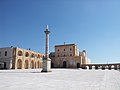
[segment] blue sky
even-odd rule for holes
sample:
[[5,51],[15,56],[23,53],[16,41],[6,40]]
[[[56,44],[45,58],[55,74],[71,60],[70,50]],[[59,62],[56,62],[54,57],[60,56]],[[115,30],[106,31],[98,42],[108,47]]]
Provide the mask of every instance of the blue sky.
[[27,49],[31,47],[31,50],[38,51],[42,53],[44,53],[45,49],[45,36],[44,31],[47,24],[49,25],[49,28],[51,32],[50,35],[50,52],[54,51],[54,46],[57,45],[62,44],[66,41],[66,44],[74,43],[78,45],[81,52],[84,48],[87,52],[88,56],[92,61],[94,63],[105,63],[120,62],[120,0],[0,0],[0,47],[4,47],[15,46]]

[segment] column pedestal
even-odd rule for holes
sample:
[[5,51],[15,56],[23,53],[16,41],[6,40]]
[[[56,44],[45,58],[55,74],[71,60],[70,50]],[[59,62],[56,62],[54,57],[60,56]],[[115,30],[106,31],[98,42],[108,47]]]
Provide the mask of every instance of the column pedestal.
[[51,69],[51,59],[49,58],[43,58],[43,67],[41,72],[52,72]]

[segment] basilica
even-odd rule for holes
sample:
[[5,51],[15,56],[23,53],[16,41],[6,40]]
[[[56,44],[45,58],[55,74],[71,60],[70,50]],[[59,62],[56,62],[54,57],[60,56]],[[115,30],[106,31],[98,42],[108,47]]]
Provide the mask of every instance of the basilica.
[[79,50],[77,45],[75,44],[64,44],[62,45],[56,45],[55,48],[55,52],[51,52],[50,54],[51,62],[51,67],[54,68],[80,68],[80,65],[83,64],[89,64],[90,62],[90,60],[87,56],[87,54],[85,50],[84,49],[81,53]]
[[[45,54],[42,54],[38,52],[33,51],[29,49],[25,49],[16,47],[11,47],[13,46],[9,47],[0,48],[0,69],[35,69],[42,68],[43,56],[44,58]],[[55,45],[55,52],[51,52],[49,55],[49,56],[51,60],[51,67],[54,68],[79,68],[81,64],[86,64],[90,63],[90,61],[85,50],[84,49],[81,53],[79,50],[77,45],[75,44],[65,44],[61,45]]]

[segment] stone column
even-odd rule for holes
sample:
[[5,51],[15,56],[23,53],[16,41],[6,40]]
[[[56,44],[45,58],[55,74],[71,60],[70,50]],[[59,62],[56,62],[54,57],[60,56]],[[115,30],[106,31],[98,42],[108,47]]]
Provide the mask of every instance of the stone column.
[[48,24],[45,31],[44,31],[46,35],[46,42],[45,53],[45,57],[43,59],[43,65],[41,73],[42,72],[51,72],[51,59],[49,57],[49,34],[50,32],[48,28]]
[[48,31],[48,26],[47,24],[46,31],[44,31],[46,35],[46,44],[45,57],[48,58],[49,58],[49,35],[50,31]]

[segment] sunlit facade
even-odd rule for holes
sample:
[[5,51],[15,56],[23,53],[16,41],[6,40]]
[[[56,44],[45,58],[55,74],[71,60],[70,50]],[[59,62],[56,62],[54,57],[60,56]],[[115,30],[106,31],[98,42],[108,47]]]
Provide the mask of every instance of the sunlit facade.
[[51,66],[54,68],[80,68],[81,63],[82,64],[86,64],[90,63],[90,60],[88,59],[86,51],[84,49],[81,53],[79,50],[77,45],[75,44],[66,44],[62,45],[56,45],[55,48],[55,52],[51,52],[50,55],[50,59],[51,57],[52,62]]
[[31,51],[29,48],[29,50],[16,47],[7,47],[5,48],[0,48],[0,68],[3,69],[33,69],[42,68],[42,59],[44,56],[45,55],[37,52]]

